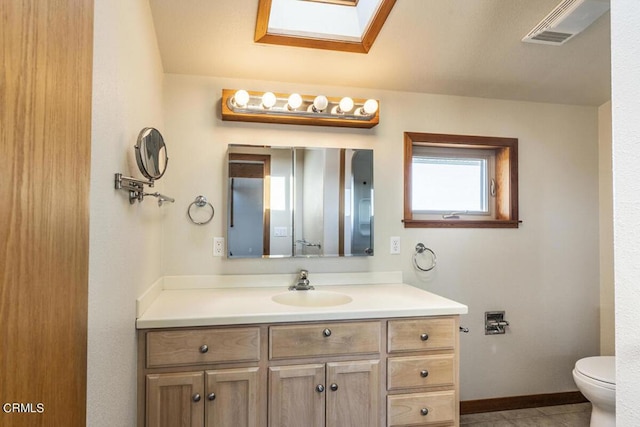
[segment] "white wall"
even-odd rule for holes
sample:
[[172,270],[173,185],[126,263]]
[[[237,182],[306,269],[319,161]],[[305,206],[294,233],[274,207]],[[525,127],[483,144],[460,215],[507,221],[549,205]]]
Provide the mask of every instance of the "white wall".
[[[163,225],[166,238],[163,255],[164,274],[173,275],[294,272],[301,268],[309,269],[312,282],[314,272],[375,271],[402,270],[406,282],[468,304],[470,313],[461,320],[472,332],[461,337],[461,396],[463,400],[576,390],[570,373],[577,358],[599,353],[598,108],[516,102],[385,91],[172,75],[164,76],[165,133],[171,157],[165,183],[167,193],[177,198],[176,205],[169,208]],[[226,186],[224,177],[226,148],[228,143],[248,143],[274,145],[310,145],[374,149],[375,176],[375,256],[337,259],[230,260],[211,257],[212,237],[225,235]],[[404,229],[401,223],[403,208],[403,131],[448,133],[519,138],[520,216],[524,223],[517,229]],[[370,130],[226,122],[220,120],[220,100],[222,88],[241,88],[256,90],[294,91],[335,96],[374,97],[381,100],[381,124]],[[190,224],[183,212],[197,194],[205,194],[216,207],[216,217],[208,226],[200,227]],[[418,274],[412,269],[411,254],[417,242],[423,242],[438,254],[438,267],[430,275]],[[484,336],[482,319],[486,310],[506,310],[506,319],[512,323],[504,336]],[[402,237],[402,255],[388,254],[390,236]]]
[[162,70],[149,8],[147,0],[97,0],[95,4],[94,25],[94,48],[90,233],[87,414],[87,425],[93,427],[133,426],[136,422],[136,387],[135,298],[161,275],[161,220],[165,207],[159,209],[154,198],[130,206],[126,192],[114,190],[114,173],[120,172],[126,175],[140,177],[136,167],[133,146],[142,127],[153,126],[164,132],[162,116]]
[[598,108],[599,122],[599,216],[600,278],[600,354],[605,355],[615,355],[615,350],[614,271],[613,226],[613,191],[612,158],[611,102],[607,102]]
[[640,421],[640,345],[640,334],[638,330],[640,323],[640,262],[640,167],[640,119],[640,85],[637,80],[640,70],[640,2],[629,0],[611,2],[612,54],[612,112],[613,146],[614,216],[616,353],[617,359],[616,387],[617,427],[637,426]]
[[[305,150],[303,165],[303,175],[301,180],[297,179],[295,180],[302,185],[302,221],[298,223],[302,225],[300,239],[313,243],[320,243],[322,248],[326,249],[322,231],[324,230],[318,225],[324,225],[325,221],[324,210],[324,205],[325,181],[323,176],[325,163],[326,160],[324,151],[318,150]],[[319,254],[318,247],[308,247],[300,244],[298,253],[305,254]],[[296,178],[298,178],[301,169],[297,169]],[[296,235],[299,230],[296,227]]]

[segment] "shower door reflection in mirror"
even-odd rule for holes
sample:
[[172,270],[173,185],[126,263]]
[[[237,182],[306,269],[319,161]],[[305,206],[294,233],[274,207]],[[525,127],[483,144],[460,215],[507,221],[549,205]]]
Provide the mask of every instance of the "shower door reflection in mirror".
[[373,150],[337,148],[293,147],[269,147],[230,145],[228,163],[229,176],[228,199],[228,254],[229,258],[268,257],[369,256],[373,254]]
[[227,249],[229,257],[280,257],[292,255],[291,235],[292,223],[292,213],[290,195],[292,172],[292,153],[290,148],[271,148],[240,146],[230,146],[228,156],[228,212]]

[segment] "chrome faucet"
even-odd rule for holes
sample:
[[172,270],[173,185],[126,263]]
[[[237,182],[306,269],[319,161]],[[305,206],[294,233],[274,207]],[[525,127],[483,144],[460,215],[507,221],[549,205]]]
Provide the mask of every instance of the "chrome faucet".
[[288,290],[312,290],[315,288],[314,287],[310,285],[310,282],[308,278],[308,271],[306,270],[302,270],[299,272],[299,276],[296,283],[288,288],[290,289]]

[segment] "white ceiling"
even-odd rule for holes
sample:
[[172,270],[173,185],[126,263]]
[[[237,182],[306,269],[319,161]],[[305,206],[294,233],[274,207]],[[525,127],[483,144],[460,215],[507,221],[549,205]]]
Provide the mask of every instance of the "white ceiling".
[[165,72],[299,83],[371,88],[440,94],[598,106],[610,99],[610,25],[608,12],[583,32],[560,47],[525,43],[520,40],[558,4],[561,0],[398,0],[368,55],[253,43],[258,0],[150,0],[157,37]]

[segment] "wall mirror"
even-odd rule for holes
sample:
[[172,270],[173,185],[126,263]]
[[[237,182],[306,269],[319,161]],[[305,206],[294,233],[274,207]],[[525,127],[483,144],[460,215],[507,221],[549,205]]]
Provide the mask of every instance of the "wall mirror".
[[273,147],[238,145],[229,145],[228,156],[228,201],[227,254],[229,258],[333,257],[338,256],[373,256],[373,151],[364,149],[301,147]]

